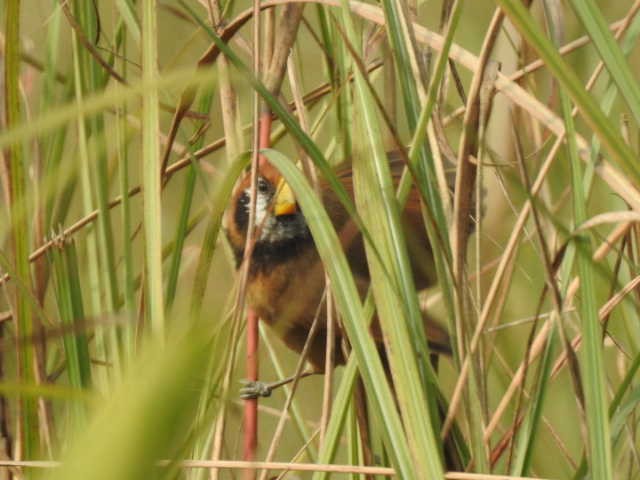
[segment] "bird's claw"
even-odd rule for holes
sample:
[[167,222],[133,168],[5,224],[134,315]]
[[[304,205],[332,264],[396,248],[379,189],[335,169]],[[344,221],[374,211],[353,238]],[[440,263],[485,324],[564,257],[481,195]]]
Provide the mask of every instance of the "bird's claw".
[[272,392],[273,388],[271,384],[259,381],[241,380],[240,383],[244,385],[240,389],[240,398],[245,400],[250,399],[255,399],[261,397],[265,398],[270,396]]

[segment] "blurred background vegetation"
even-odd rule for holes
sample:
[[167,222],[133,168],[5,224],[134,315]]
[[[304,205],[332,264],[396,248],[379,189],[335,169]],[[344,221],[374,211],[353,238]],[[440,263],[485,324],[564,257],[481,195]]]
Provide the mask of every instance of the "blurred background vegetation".
[[[640,66],[638,2],[630,0],[386,1],[348,4],[330,1],[306,4],[279,98],[308,137],[274,118],[271,146],[293,161],[313,156],[314,147],[332,166],[347,161],[355,153],[374,156],[376,147],[360,121],[371,113],[379,124],[384,149],[412,145],[411,158],[426,174],[414,179],[423,191],[435,192],[438,205],[425,207],[448,245],[436,253],[444,270],[437,287],[419,294],[420,306],[439,319],[459,341],[453,358],[440,360],[437,390],[421,377],[426,396],[439,391],[454,405],[462,442],[469,451],[468,472],[509,475],[548,478],[640,478],[636,407],[640,397],[635,373],[640,363],[638,272]],[[0,54],[2,97],[0,193],[0,459],[19,461],[0,469],[0,478],[239,478],[241,471],[184,468],[175,462],[156,469],[158,459],[242,459],[242,405],[237,383],[244,375],[244,318],[232,256],[220,229],[221,216],[253,143],[254,94],[252,50],[259,44],[263,60],[278,48],[281,7],[261,12],[261,38],[255,42],[250,2],[206,0],[2,0]],[[318,434],[325,410],[322,376],[301,381],[272,460],[361,465],[364,460],[352,406],[335,403],[331,418],[346,413],[345,428],[321,441]],[[453,196],[462,199],[465,189],[478,189],[483,214],[463,252],[457,251],[450,229],[455,214],[450,196],[432,178],[437,168],[455,172],[462,144],[467,146],[473,176]],[[299,359],[265,329],[260,350],[261,379],[292,375]],[[257,460],[266,459],[288,390],[282,389],[260,402]],[[389,433],[374,424],[372,441],[377,463],[401,469],[402,453],[390,454]],[[478,79],[478,60],[499,6],[508,14],[489,52],[487,73]],[[197,65],[219,34],[235,56]],[[67,459],[64,469],[20,467],[20,461]],[[452,40],[448,62],[441,59],[442,43],[430,31]],[[423,60],[422,78],[407,62],[413,51]],[[412,439],[411,417],[400,407],[404,435]],[[427,106],[431,109],[429,129],[415,127]],[[340,396],[344,369],[337,368],[333,393]],[[248,22],[237,32],[228,29],[245,11]],[[403,11],[417,26],[410,36],[404,30]],[[465,122],[464,106],[476,106],[481,113]],[[466,254],[466,267],[456,272],[452,258]],[[429,478],[441,465],[427,473],[416,466],[412,478]],[[606,65],[591,87],[584,87],[601,62]],[[533,214],[518,219],[534,195]],[[534,72],[518,74],[542,57]],[[290,473],[288,478],[311,478],[311,473]],[[480,93],[473,97],[473,80],[480,81]],[[566,129],[569,142],[556,142]],[[371,90],[361,76],[366,68]],[[575,124],[568,112],[576,105]],[[439,458],[437,449],[423,454]],[[332,478],[359,478],[336,473]],[[461,403],[451,399],[460,390]]]

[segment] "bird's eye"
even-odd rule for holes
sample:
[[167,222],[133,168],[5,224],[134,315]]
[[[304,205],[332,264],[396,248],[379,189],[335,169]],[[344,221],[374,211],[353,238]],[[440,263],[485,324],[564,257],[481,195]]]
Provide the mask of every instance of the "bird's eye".
[[269,190],[269,186],[267,182],[263,178],[259,178],[257,184],[257,188],[260,193],[267,193]]

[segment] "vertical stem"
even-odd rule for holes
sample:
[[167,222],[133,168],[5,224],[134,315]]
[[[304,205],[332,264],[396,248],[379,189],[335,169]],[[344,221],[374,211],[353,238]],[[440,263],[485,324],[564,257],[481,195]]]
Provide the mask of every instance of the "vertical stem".
[[[128,194],[129,188],[129,170],[130,160],[127,145],[127,120],[128,108],[126,104],[122,104],[116,111],[115,136],[119,169],[119,184],[122,197],[121,238],[124,246],[123,251],[123,262],[124,266],[121,278],[125,312],[130,321],[122,328],[123,333],[121,349],[124,354],[124,361],[128,364],[132,360],[135,349],[135,282],[133,246],[130,241],[132,232],[132,219],[130,201]],[[125,79],[127,74],[127,36],[125,32],[121,45],[121,70]]]
[[[251,191],[254,193],[259,169],[267,160],[258,153],[261,148],[268,148],[270,144],[269,136],[271,132],[271,113],[268,108],[261,108],[262,103],[259,94],[255,92],[253,102],[253,119],[258,131],[254,131],[254,155],[251,173]],[[258,316],[250,309],[247,314],[247,380],[258,380],[258,349],[260,334],[258,326]],[[244,458],[248,460],[254,459],[257,442],[258,428],[258,403],[256,398],[245,402]],[[257,78],[261,78],[262,62],[268,70],[271,53],[268,48],[263,63],[260,53],[261,45],[260,38],[260,0],[254,0],[253,5],[253,70]],[[247,242],[251,240],[255,218],[255,194],[252,194]],[[245,479],[252,480],[256,478],[255,470],[247,469],[245,473]]]
[[333,307],[332,295],[330,293],[330,283],[328,275],[325,280],[327,287],[327,293],[326,309],[327,313],[326,328],[325,365],[325,373],[324,377],[322,411],[320,426],[320,446],[325,441],[328,425],[332,410],[333,388],[333,370],[335,365],[334,361],[335,333],[335,317]]
[[[253,310],[249,309],[247,315],[247,347],[246,368],[247,380],[254,381],[258,380],[259,372],[258,352],[259,346],[259,319]],[[255,453],[257,442],[257,426],[258,422],[257,413],[257,399],[250,399],[245,401],[245,411],[244,456],[246,460],[253,460],[255,457]],[[263,109],[258,123],[257,142],[258,150],[270,147],[271,118],[271,112],[267,109]],[[246,470],[245,479],[251,479],[255,478],[255,470]],[[258,169],[268,160],[263,156],[258,154]]]
[[[13,447],[11,434],[9,428],[9,424],[10,420],[9,415],[9,407],[7,397],[3,395],[0,395],[0,455],[4,455],[8,458],[12,458],[12,451]],[[5,378],[5,359],[4,352],[0,352],[0,378]],[[5,321],[0,321],[0,343],[4,343],[4,333]],[[4,470],[0,470],[1,475]]]
[[[162,337],[164,333],[164,308],[162,284],[162,249],[161,204],[160,151],[157,134],[159,127],[158,94],[157,89],[153,88],[148,90],[143,97],[143,176],[145,248],[148,309],[152,332],[154,336]],[[143,81],[148,82],[153,81],[157,74],[157,43],[156,0],[144,0],[143,5],[143,47],[142,51]]]
[[[28,258],[30,233],[27,195],[26,188],[26,165],[21,143],[17,142],[10,146],[5,153],[6,162],[5,167],[8,178],[8,194],[12,236],[13,257],[12,262],[16,277],[15,282],[19,282],[30,289],[32,284],[30,267]],[[20,0],[8,0],[5,5],[5,83],[5,113],[7,128],[10,129],[21,122],[20,89],[19,85],[20,71]],[[17,413],[19,420],[17,436],[21,449],[14,452],[17,458],[34,459],[38,442],[37,406],[35,397],[28,397],[19,399]],[[13,312],[16,323],[16,334],[18,338],[30,338],[33,334],[33,320],[31,306],[26,293],[13,284]],[[19,380],[28,385],[35,385],[34,366],[34,347],[30,341],[18,346],[17,370]]]
[[[598,305],[600,301],[597,294],[595,274],[595,268],[592,261],[592,247],[589,237],[582,233],[575,236],[580,283],[580,300],[579,309],[582,325],[584,346],[581,357],[581,369],[586,407],[585,412],[588,434],[589,463],[592,477],[605,480],[613,478],[610,426],[608,414],[608,401],[606,389],[606,379],[602,349],[602,329],[598,319]],[[571,103],[567,94],[561,90],[561,102],[567,133],[567,143],[571,168],[574,216],[576,225],[583,223],[587,217],[586,207],[588,198],[583,186],[582,169],[575,140],[575,126],[571,112]]]
[[[251,175],[251,203],[248,228],[247,245],[252,238],[255,219],[256,191],[255,187],[257,182],[258,168],[262,161],[258,154],[263,142],[262,134],[264,130],[260,116],[260,98],[256,91],[254,97],[254,126],[253,155]],[[249,308],[247,315],[246,374],[248,381],[257,381],[259,372],[258,355],[259,338],[258,317],[254,311]],[[258,425],[257,399],[246,399],[244,406],[244,460],[253,460],[255,456],[257,443]],[[260,9],[259,0],[253,0],[253,68],[256,75],[260,79]],[[248,468],[244,473],[245,480],[255,480],[257,471]],[[244,275],[248,273],[248,267],[245,266]]]
[[[255,382],[258,378],[259,371],[258,354],[259,338],[258,331],[258,317],[254,311],[250,309],[247,314],[247,342],[246,373],[247,379]],[[257,399],[246,399],[244,406],[244,460],[254,460],[257,443],[257,430],[258,426],[257,409]],[[245,476],[246,479],[255,478],[255,470],[247,469]]]

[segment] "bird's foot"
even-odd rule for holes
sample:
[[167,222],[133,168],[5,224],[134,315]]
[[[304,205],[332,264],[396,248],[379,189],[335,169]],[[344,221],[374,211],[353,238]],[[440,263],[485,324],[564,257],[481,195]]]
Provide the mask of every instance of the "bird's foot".
[[255,399],[261,397],[265,398],[270,396],[273,390],[293,382],[298,378],[301,379],[321,372],[314,370],[309,370],[300,373],[299,377],[293,376],[282,379],[278,381],[270,382],[266,382],[247,380],[241,380],[240,383],[244,385],[240,390],[240,399]]
[[255,399],[261,397],[265,398],[270,396],[275,386],[273,383],[269,383],[265,382],[248,380],[241,380],[240,383],[244,386],[240,388],[240,398],[244,400],[251,399]]

